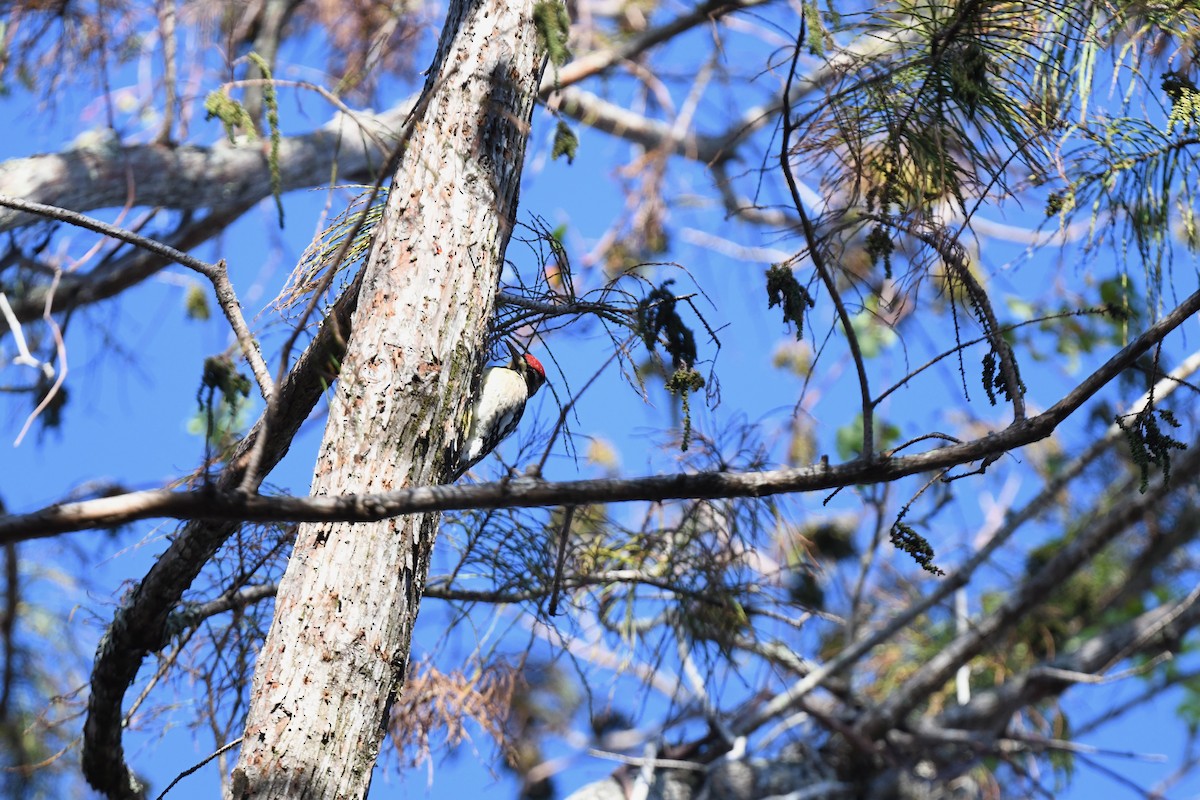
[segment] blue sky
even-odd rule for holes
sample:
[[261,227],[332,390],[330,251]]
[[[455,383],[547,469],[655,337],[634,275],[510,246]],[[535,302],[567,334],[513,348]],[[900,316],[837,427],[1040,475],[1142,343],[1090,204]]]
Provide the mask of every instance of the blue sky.
[[[188,431],[203,359],[229,346],[230,335],[221,321],[192,321],[183,314],[186,291],[199,277],[174,267],[114,301],[76,313],[68,330],[70,400],[61,429],[36,433],[16,449],[9,444],[24,421],[27,404],[10,398],[4,405],[0,490],[10,511],[27,511],[58,500],[92,481],[112,480],[134,489],[161,486],[192,470],[203,454],[202,440]],[[799,379],[771,366],[776,349],[791,337],[775,311],[765,311],[762,275],[767,265],[691,244],[707,234],[736,244],[790,251],[800,246],[797,236],[723,221],[721,211],[688,204],[689,191],[702,196],[710,189],[707,173],[676,158],[670,222],[678,233],[667,259],[687,268],[659,267],[651,273],[656,282],[675,276],[677,291],[704,290],[695,302],[722,341],[720,350],[700,334],[701,357],[713,359],[721,390],[718,407],[695,403],[698,430],[716,436],[745,419],[767,434],[784,431],[804,387]],[[92,531],[23,546],[30,600],[57,609],[60,626],[70,617],[80,655],[90,653],[127,581],[142,576],[173,527],[169,522],[139,525],[119,537]],[[575,259],[591,249],[623,205],[615,172],[629,159],[629,146],[584,128],[576,164],[548,160],[553,120],[538,110],[521,197],[522,218],[535,214],[567,227],[566,243]],[[312,234],[327,195],[317,190],[285,197],[287,228],[280,233],[271,201],[252,211],[217,244],[199,249],[201,258],[226,257],[244,305],[261,329],[274,321],[267,305]],[[580,453],[591,435],[613,443],[625,474],[636,475],[670,468],[674,455],[646,449],[646,438],[662,438],[671,401],[653,385],[645,401],[611,369],[581,400],[574,428]],[[480,766],[496,757],[491,741],[477,731],[475,740],[432,765],[433,789],[422,766],[399,783],[395,772],[380,771],[373,796],[432,796],[476,790],[514,796],[512,777]],[[178,701],[164,734],[129,734],[125,743],[132,765],[161,788],[179,771],[211,750],[211,737],[189,730],[191,697],[165,694],[159,702]],[[1078,280],[1115,274],[1116,266],[1107,250],[1086,266],[1059,265],[1053,256],[1023,263],[1018,246],[987,242],[982,261],[999,290],[1050,298],[1052,279]],[[1087,737],[1086,743],[1123,752],[1162,753],[1176,760],[1185,732],[1173,713],[1177,697],[1169,693],[1115,727]],[[59,110],[0,142],[0,158],[58,150],[97,119],[91,96],[82,87],[65,96]],[[836,460],[835,434],[856,404],[857,387],[835,344],[806,396],[822,393],[814,412],[818,447]],[[956,366],[949,362],[910,392],[900,393],[884,409],[890,420],[904,421],[906,434],[946,424],[945,403],[955,402]],[[569,387],[581,387],[610,350],[607,337],[593,325],[582,334],[559,335],[540,347],[554,356],[551,383],[562,399]],[[270,481],[279,490],[304,494],[324,421],[312,419]],[[966,550],[981,518],[980,503],[962,502],[957,525],[934,530],[932,543],[951,560]],[[1068,693],[1065,705],[1082,718],[1142,686],[1136,677],[1104,687],[1080,687]],[[1030,402],[1043,408],[1058,399],[1072,375],[1053,362],[1029,365]],[[1119,797],[1127,790],[1081,763],[1066,798]],[[1147,786],[1174,766],[1099,756],[1099,763]],[[447,610],[428,600],[416,635],[418,656],[445,628]],[[560,445],[548,465],[547,478],[560,479],[600,474],[600,468],[571,459]],[[557,782],[564,791],[612,770],[613,764],[582,758]],[[211,765],[183,782],[169,797],[212,797],[217,781]],[[848,491],[824,509],[820,497],[795,499],[795,508],[815,514],[853,509],[859,501]],[[946,330],[909,331],[913,364],[921,347],[950,342]],[[978,479],[970,491],[998,495],[1015,469]],[[557,413],[554,394],[545,391],[533,406],[533,420],[544,425]],[[898,348],[891,365],[876,373],[876,387],[901,377],[908,369]],[[598,696],[631,697],[631,678],[597,688]],[[507,256],[523,271],[536,269],[527,250],[514,243]],[[194,126],[194,140],[208,144],[221,135],[216,122]],[[1078,442],[1089,435],[1081,416],[1064,427],[1066,442]],[[1180,297],[1196,288],[1191,264],[1178,268]],[[1035,224],[1037,209],[992,217],[1013,224]],[[1200,797],[1200,782],[1192,780],[1173,789],[1170,797]],[[725,109],[704,104],[701,125],[718,125]],[[649,721],[662,711],[662,701],[651,696],[641,705]],[[309,119],[323,119],[320,102],[307,96],[303,104]],[[56,578],[58,569],[78,570],[84,588]],[[3,100],[14,117],[29,105],[19,94]],[[117,93],[136,82],[131,70],[112,81]],[[1027,473],[1015,493],[1025,499],[1037,488]],[[830,318],[819,308],[813,327],[824,335]],[[66,251],[78,256],[89,244],[79,235]],[[154,128],[127,121],[133,140]],[[483,608],[471,631],[486,630],[491,621]],[[974,385],[971,396],[977,413],[987,401]],[[504,624],[520,625],[513,609],[502,612]],[[1010,550],[1000,564],[1017,565],[1021,554]],[[308,122],[285,115],[285,123],[302,130]],[[541,642],[536,649],[550,657],[554,648]],[[1187,344],[1200,332],[1193,321]],[[776,85],[763,78],[763,94]],[[501,454],[512,458],[513,442]]]

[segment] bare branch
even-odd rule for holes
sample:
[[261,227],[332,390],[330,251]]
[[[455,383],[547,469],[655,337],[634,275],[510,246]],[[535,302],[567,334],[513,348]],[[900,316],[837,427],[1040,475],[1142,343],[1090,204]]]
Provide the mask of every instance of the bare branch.
[[4,319],[12,335],[18,354],[12,358],[11,364],[33,367],[48,377],[53,374],[53,367],[48,363],[42,362],[33,356],[29,350],[22,330],[20,321],[14,312],[5,293],[0,291],[0,314]]
[[[960,664],[979,652],[1002,631],[1011,626],[1019,617],[1045,600],[1052,591],[1090,559],[1095,553],[1162,501],[1170,493],[1168,484],[1160,479],[1144,494],[1114,507],[1082,527],[1080,535],[1069,542],[1035,574],[1026,579],[995,611],[977,622],[921,665],[909,679],[877,706],[869,710],[857,727],[871,737],[893,727],[932,692],[943,684]],[[1200,446],[1194,445],[1179,467],[1182,474],[1194,474],[1200,470]],[[1075,670],[1089,672],[1106,667],[1113,654],[1091,666]],[[1182,613],[1196,614],[1193,601]]]
[[477,485],[420,487],[379,494],[300,498],[252,496],[213,489],[188,492],[153,490],[48,507],[28,514],[0,517],[0,543],[42,538],[69,531],[112,526],[155,517],[201,520],[252,521],[375,521],[403,514],[476,508],[537,507],[554,505],[722,497],[762,497],[786,493],[826,490],[853,485],[879,483],[922,472],[943,469],[998,455],[1046,438],[1067,417],[1161,339],[1200,310],[1200,290],[1106,362],[1047,411],[979,439],[898,458],[880,458],[871,463],[861,459],[839,465],[818,464],[805,467],[741,474],[721,472],[559,482],[524,479]]
[[168,144],[172,141],[177,101],[177,62],[178,42],[176,36],[177,10],[175,0],[165,0],[157,5],[157,12],[159,27],[159,34],[162,42],[164,67],[163,82],[165,94],[162,125],[155,141],[159,144]]
[[[174,261],[170,257],[142,250],[135,250],[129,254],[102,264],[88,273],[64,275],[51,299],[51,313],[60,313],[114,296],[153,275]],[[188,250],[199,245],[218,234],[250,208],[251,205],[234,205],[209,214],[199,220],[187,220],[166,238],[160,240],[177,250]],[[49,293],[47,287],[37,286],[31,288],[13,305],[13,312],[17,320],[25,322],[41,317]]]
[[241,609],[277,595],[278,583],[270,583],[246,586],[225,592],[212,600],[202,603],[187,603],[178,616],[182,625],[194,626],[207,619],[232,610]]
[[169,791],[184,778],[194,773],[204,766],[241,743],[242,737],[237,738],[225,744],[203,759],[177,775],[165,789],[158,795],[156,800],[163,800]]
[[[66,152],[7,160],[0,172],[0,195],[17,195],[46,205],[79,211],[133,205],[184,210],[212,209],[216,214],[231,207],[248,207],[272,195],[269,165],[260,143],[224,144],[208,148],[195,146],[129,145],[114,142],[101,148],[80,147]],[[285,192],[321,184],[335,174],[346,180],[374,180],[386,162],[388,152],[375,146],[368,136],[356,134],[342,114],[314,132],[282,139],[279,155],[281,189]],[[399,128],[415,100],[415,96],[376,116],[364,115],[353,118],[368,127],[385,133]],[[0,213],[0,231],[10,230],[37,221],[26,213]],[[126,174],[138,176],[130,198]]]
[[[223,260],[213,265],[157,241],[72,211],[16,198],[0,195],[0,205],[74,225],[128,243],[200,273],[212,283],[216,297],[258,382],[263,398],[269,400],[274,391],[274,384],[257,343],[247,325]],[[48,300],[45,314],[50,315],[50,304]]]
[[66,349],[61,327],[55,321],[51,315],[51,309],[53,294],[60,281],[62,272],[55,272],[47,297],[43,314],[43,319],[53,334],[58,362],[54,383],[50,387],[27,419],[14,442],[14,447],[20,444],[35,419],[52,403],[55,396],[60,390],[67,376],[68,368]]
[[782,118],[783,129],[781,139],[779,159],[808,247],[809,256],[833,303],[857,372],[861,398],[862,430],[862,447],[860,458],[868,462],[874,460],[874,412],[864,358],[852,322],[825,260],[822,245],[809,218],[799,194],[790,156],[791,142],[795,127],[791,108],[792,88],[803,43],[805,27],[802,21],[799,34],[795,44],[784,92],[784,104]]

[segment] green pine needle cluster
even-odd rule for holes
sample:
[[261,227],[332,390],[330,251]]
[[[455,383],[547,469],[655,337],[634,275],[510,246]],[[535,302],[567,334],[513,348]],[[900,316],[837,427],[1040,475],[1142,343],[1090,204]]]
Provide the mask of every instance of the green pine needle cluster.
[[566,156],[568,163],[572,165],[577,152],[579,141],[577,136],[571,127],[560,119],[556,126],[551,155],[552,159],[556,160],[561,156]]
[[792,271],[783,265],[777,264],[766,271],[768,299],[768,309],[780,305],[785,323],[793,323],[796,327],[796,338],[799,342],[803,337],[805,312],[815,306],[815,301],[806,287],[797,281]]
[[234,142],[239,132],[245,132],[251,136],[254,129],[253,121],[249,113],[241,103],[221,90],[214,90],[207,95],[204,106],[207,115],[206,119],[218,119],[222,124],[230,142]]
[[1172,104],[1167,126],[1167,134],[1171,133],[1177,124],[1187,130],[1200,123],[1200,92],[1193,81],[1183,72],[1167,71],[1162,78],[1162,87]]
[[1169,483],[1171,474],[1170,454],[1171,450],[1185,450],[1187,445],[1173,438],[1160,427],[1159,419],[1171,428],[1182,427],[1174,413],[1168,409],[1155,409],[1149,405],[1137,414],[1116,416],[1115,422],[1124,434],[1129,445],[1131,458],[1140,470],[1140,492],[1144,494],[1148,490],[1151,467],[1159,469],[1163,476],[1164,483]]
[[571,58],[571,52],[568,46],[570,21],[564,4],[556,0],[544,0],[534,5],[533,16],[539,42],[546,51],[553,66],[562,66]]
[[271,144],[268,162],[270,172],[272,193],[275,200],[280,228],[284,227],[284,212],[281,199],[282,193],[282,184],[279,153],[282,139],[279,122],[278,97],[272,80],[269,66],[264,58],[253,51],[248,57],[259,69],[263,77],[263,98]]
[[[278,96],[271,75],[269,65],[259,54],[252,52],[247,56],[259,69],[263,77],[263,99],[271,144],[268,156],[272,193],[275,200],[280,228],[284,226],[284,212],[282,204],[282,184],[280,162],[280,152],[282,137],[279,122]],[[208,119],[216,118],[220,120],[230,142],[234,142],[239,134],[254,138],[257,125],[245,107],[224,90],[214,90],[207,95],[204,105]]]
[[926,571],[936,576],[941,576],[945,574],[943,570],[936,566],[933,562],[935,554],[927,539],[919,534],[909,525],[898,520],[893,524],[890,534],[891,543],[899,550],[908,554]]

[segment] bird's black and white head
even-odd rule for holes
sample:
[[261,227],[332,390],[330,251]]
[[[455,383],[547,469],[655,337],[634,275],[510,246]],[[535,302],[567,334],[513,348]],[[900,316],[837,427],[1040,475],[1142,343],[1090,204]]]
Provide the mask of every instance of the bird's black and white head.
[[517,371],[524,378],[527,388],[527,397],[532,397],[547,381],[544,368],[538,359],[529,353],[520,351],[510,343],[506,342],[513,359],[508,363],[508,368]]

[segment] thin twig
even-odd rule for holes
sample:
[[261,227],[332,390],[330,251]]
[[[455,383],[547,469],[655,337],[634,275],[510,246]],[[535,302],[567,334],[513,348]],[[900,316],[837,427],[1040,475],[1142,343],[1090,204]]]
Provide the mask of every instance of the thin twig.
[[573,504],[565,507],[562,524],[560,525],[558,550],[548,609],[548,615],[552,617],[557,615],[558,601],[562,583],[562,577],[570,534],[571,524],[576,508]]
[[824,258],[815,229],[804,208],[791,165],[790,148],[794,127],[791,111],[791,89],[797,70],[799,57],[805,38],[806,27],[802,16],[800,31],[794,49],[783,96],[782,124],[783,128],[779,159],[808,245],[809,256],[834,305],[857,371],[861,398],[863,425],[861,458],[868,462],[874,460],[873,419],[874,406],[871,397],[864,359],[853,324]]
[[[5,293],[0,291],[0,313],[4,318],[10,329],[18,354],[12,359],[11,364],[29,366],[41,370],[47,378],[54,374],[53,368],[49,363],[40,361],[32,355],[28,348],[20,322],[14,314]],[[61,273],[56,270],[55,277],[56,282]]]
[[157,796],[156,800],[162,800],[171,789],[184,778],[194,773],[215,759],[219,757],[233,748],[241,744],[242,736],[224,745],[196,764],[181,773]]
[[[904,387],[915,377],[934,366],[941,361],[962,351],[969,346],[991,341],[991,336],[986,334],[975,338],[961,342],[933,357],[920,366],[908,373],[904,377],[875,397],[874,404],[879,405],[886,397]],[[1029,325],[1043,324],[1050,320],[1078,316],[1091,313],[1104,313],[1103,309],[1086,309],[1042,316],[1006,325],[1000,328],[1000,333],[1005,334]]]
[[58,366],[54,382],[45,395],[26,420],[14,442],[14,447],[19,446],[34,421],[52,402],[64,383],[68,370],[66,349],[61,329],[51,316],[51,310],[54,293],[61,278],[62,272],[58,270],[53,279],[49,291],[47,292],[43,318],[53,335],[58,361]]
[[625,341],[626,342],[614,349],[613,353],[599,366],[593,375],[583,386],[562,408],[549,440],[543,450],[542,456],[538,463],[534,474],[541,475],[554,443],[560,433],[564,428],[569,413],[582,396],[607,368],[624,350],[625,346],[632,342],[633,336]]
[[619,45],[603,50],[594,51],[555,70],[549,68],[543,76],[540,92],[545,95],[557,89],[586,79],[625,61],[631,60],[658,44],[672,39],[681,33],[706,22],[712,22],[730,13],[763,4],[767,0],[708,0],[667,23],[623,40]]

